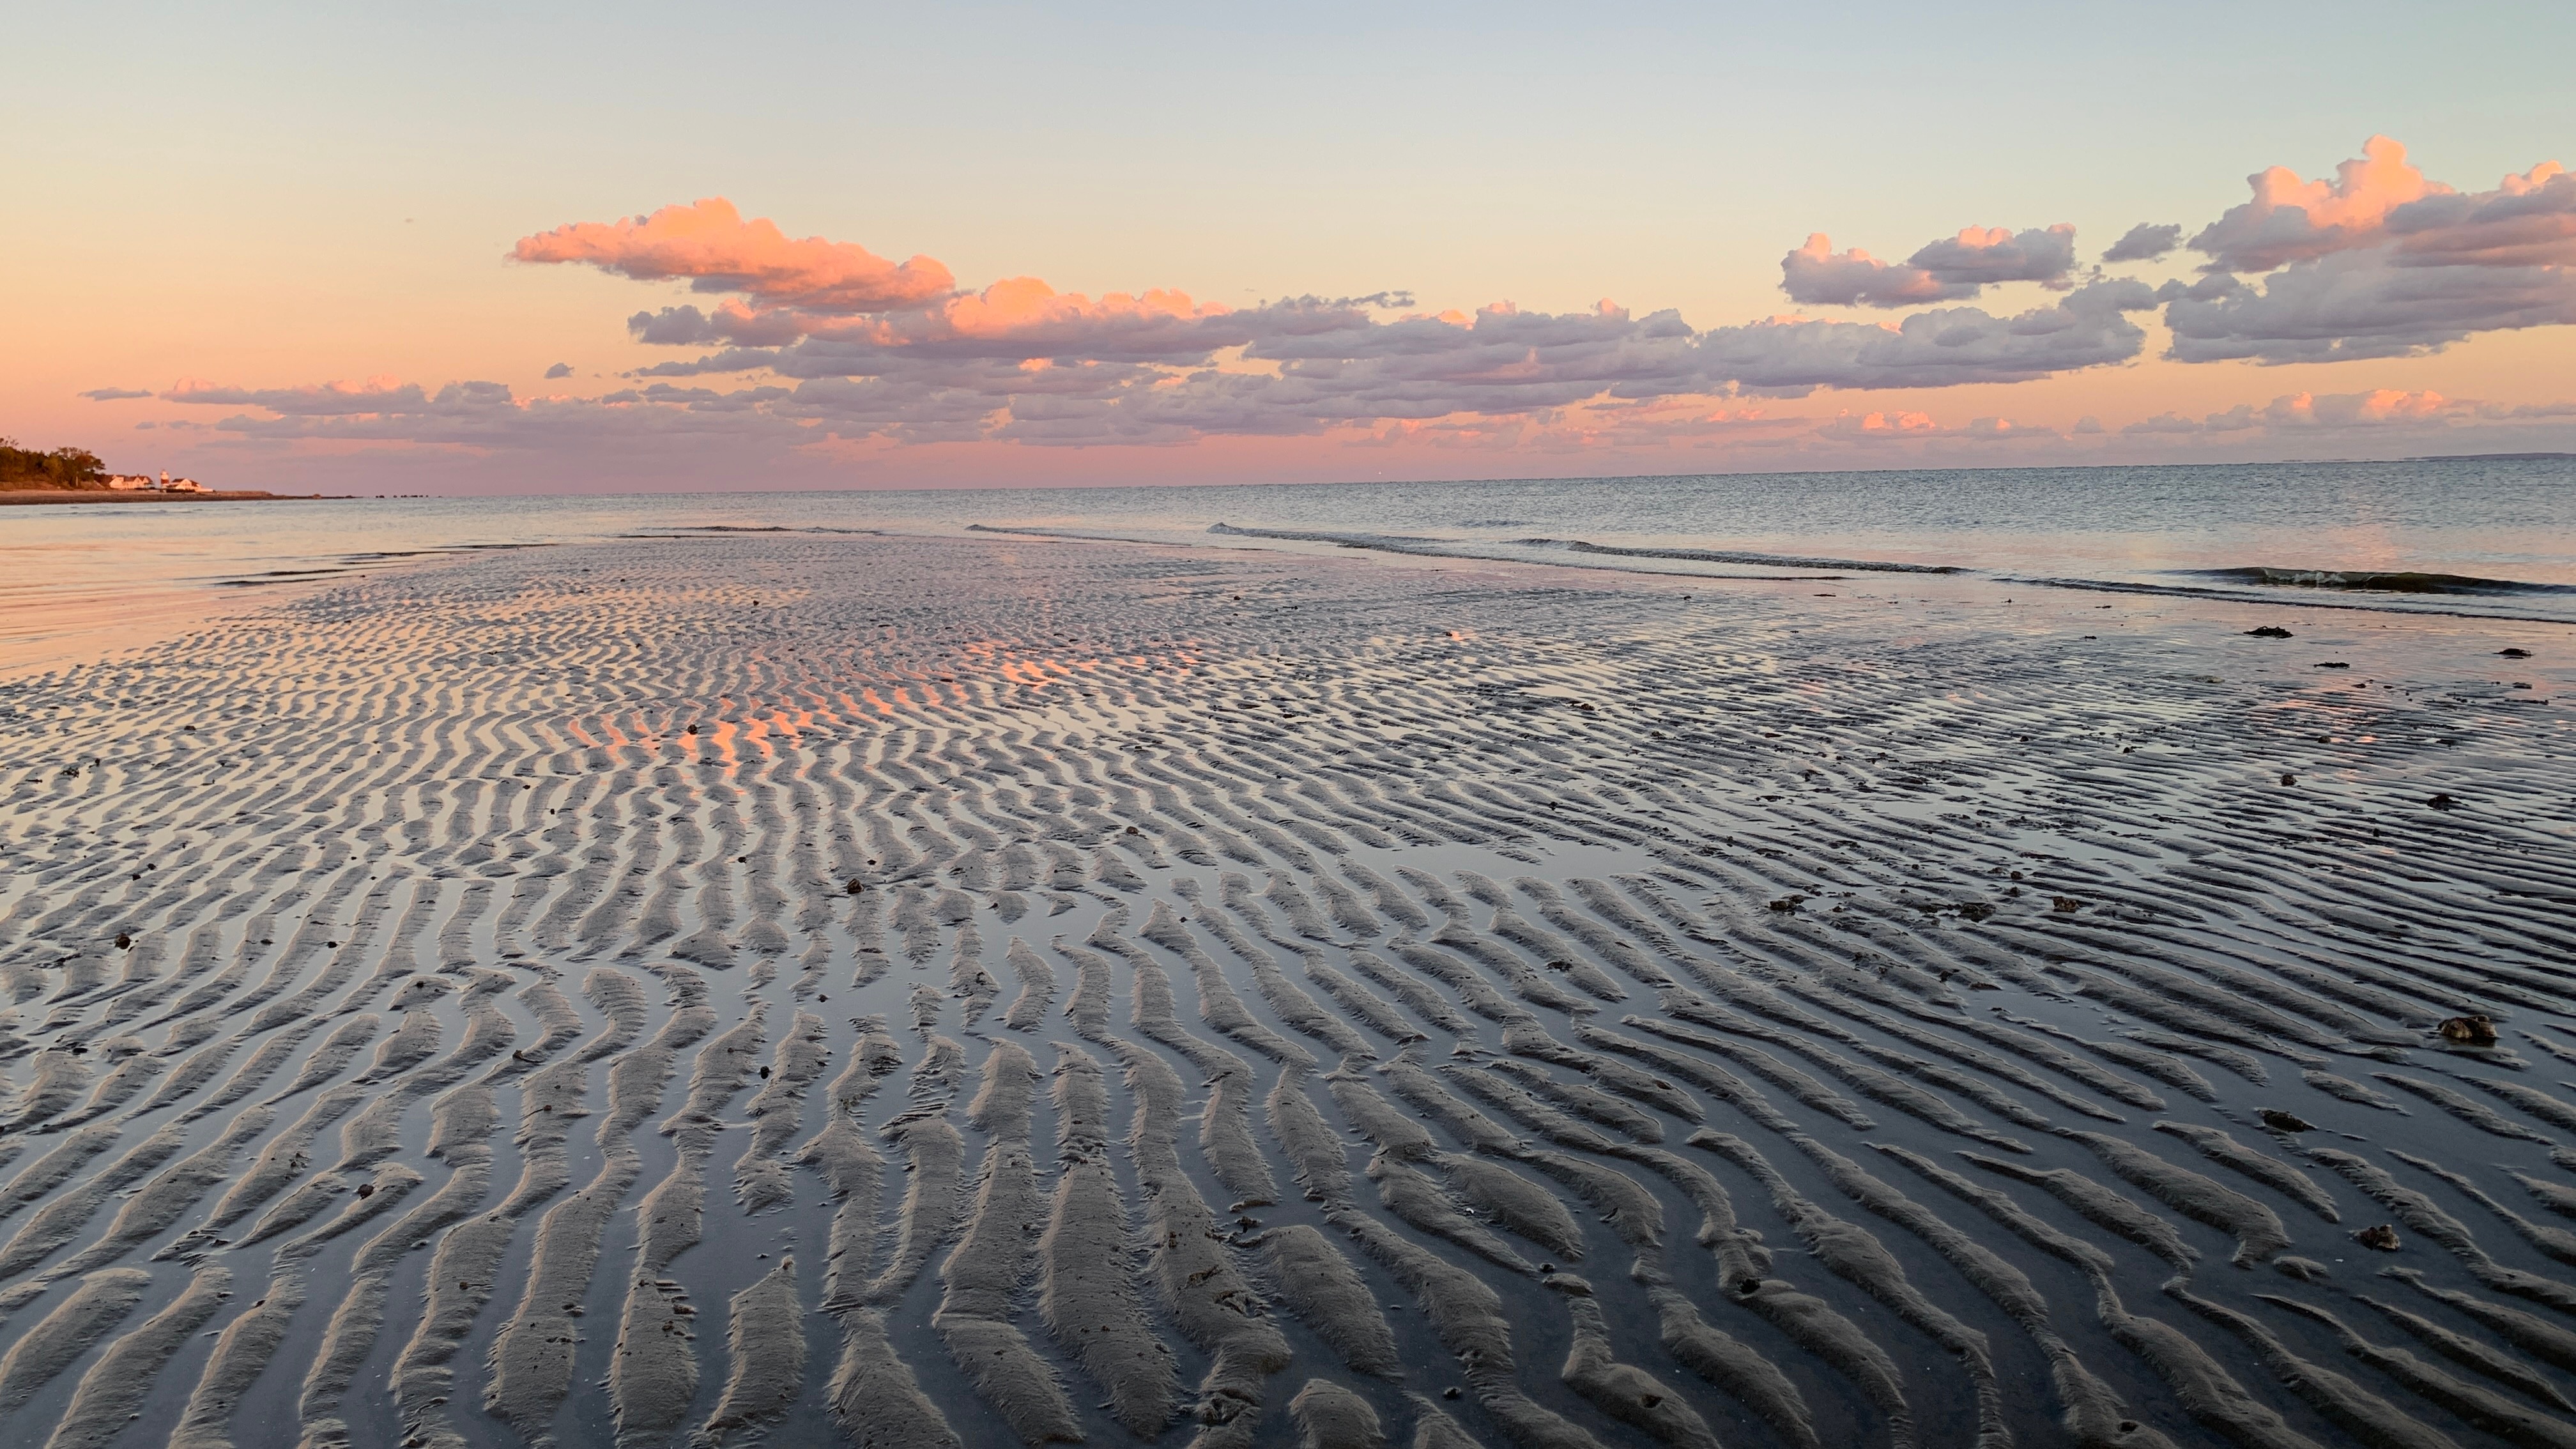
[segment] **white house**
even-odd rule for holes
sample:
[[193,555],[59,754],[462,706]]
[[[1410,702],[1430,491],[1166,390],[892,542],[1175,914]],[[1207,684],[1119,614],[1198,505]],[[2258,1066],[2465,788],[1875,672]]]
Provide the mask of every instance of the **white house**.
[[118,491],[148,491],[158,488],[157,480],[148,475],[131,475],[109,474],[104,479],[107,488]]

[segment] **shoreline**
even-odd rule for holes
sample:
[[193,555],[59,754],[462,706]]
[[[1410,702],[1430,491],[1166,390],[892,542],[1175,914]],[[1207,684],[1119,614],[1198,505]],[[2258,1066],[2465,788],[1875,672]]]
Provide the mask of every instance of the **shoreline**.
[[0,506],[66,505],[92,503],[304,501],[347,501],[348,495],[288,495],[259,490],[209,490],[192,493],[169,493],[141,490],[17,489],[0,491]]

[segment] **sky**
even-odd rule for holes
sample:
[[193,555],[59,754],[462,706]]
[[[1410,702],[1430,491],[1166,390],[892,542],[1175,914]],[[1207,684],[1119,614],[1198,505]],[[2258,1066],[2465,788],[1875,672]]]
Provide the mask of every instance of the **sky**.
[[1301,481],[2415,456],[2576,448],[2576,174],[2576,88],[2565,84],[2576,6],[2532,4],[1837,5],[745,6],[104,4],[13,16],[11,85],[0,93],[1,435],[233,488],[431,494]]

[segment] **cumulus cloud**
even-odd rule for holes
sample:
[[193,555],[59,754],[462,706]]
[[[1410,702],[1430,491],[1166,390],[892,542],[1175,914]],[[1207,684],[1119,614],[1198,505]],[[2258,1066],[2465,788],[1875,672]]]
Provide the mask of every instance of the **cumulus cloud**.
[[112,401],[148,398],[155,395],[148,389],[141,390],[112,387],[103,387],[82,392],[77,396],[94,401]]
[[545,379],[552,380],[572,376],[573,369],[570,364],[559,362],[550,366],[543,375]]
[[2397,357],[2433,352],[2477,332],[2576,323],[2576,275],[2558,267],[2400,266],[2383,251],[2341,253],[2291,266],[2252,284],[2221,276],[2187,289],[2168,284],[2166,320],[2174,338],[2168,356],[2187,362],[2247,359],[2273,364]]
[[2390,211],[2384,229],[2397,240],[2392,261],[2402,266],[2542,267],[2576,265],[2576,176],[2554,162],[2544,162],[2523,175],[2507,175],[2495,191],[2471,194],[2446,193],[2429,196]]
[[[1210,437],[1365,436],[1443,446],[1772,445],[1862,448],[1906,439],[1939,446],[2065,438],[1995,418],[1954,426],[1905,408],[1854,408],[1830,420],[1770,418],[1750,404],[1764,398],[2021,382],[2136,360],[2147,342],[2138,314],[2163,309],[2175,360],[2286,363],[2413,355],[2485,330],[2576,322],[2576,179],[2550,163],[2471,194],[2425,179],[2395,143],[2374,137],[2363,157],[2312,183],[2280,167],[2252,178],[2253,195],[2190,240],[2210,263],[2188,284],[2077,274],[2074,227],[1968,228],[1889,263],[1816,235],[1783,260],[1783,288],[1804,304],[1909,309],[1882,322],[1788,316],[1700,331],[1674,312],[1621,309],[1417,311],[1410,296],[1298,297],[1228,308],[1167,288],[1083,295],[1021,275],[967,290],[927,257],[896,264],[852,243],[794,238],[716,198],[613,222],[572,224],[523,239],[512,254],[525,263],[578,263],[643,281],[685,280],[702,299],[636,311],[625,322],[635,341],[689,353],[636,369],[601,398],[518,398],[500,383],[455,382],[432,391],[388,378],[272,390],[183,381],[164,399],[243,409],[211,427],[242,437],[427,443],[478,450],[701,435],[743,447],[1002,441],[1054,446],[1179,444]],[[2414,415],[2377,394],[2334,394],[2189,418],[2174,413],[2129,425],[2132,436],[2364,425],[2381,416],[2437,427],[2462,405],[2436,400]],[[2183,227],[2140,223],[2105,252],[2105,262],[2154,261],[2181,244]],[[2019,311],[1966,304],[1990,287],[2022,281],[2060,293]]]
[[2208,271],[2263,272],[2339,252],[2394,245],[2395,265],[2522,267],[2576,264],[2576,178],[2555,162],[2543,162],[2525,174],[2505,176],[2494,190],[2467,194],[2428,178],[2408,161],[2403,145],[2377,135],[2365,144],[2363,157],[2340,163],[2335,181],[2303,181],[2286,168],[2275,167],[2249,178],[2255,196],[2197,234],[2190,245],[2211,258]]
[[1791,299],[1805,305],[1857,305],[1895,307],[1966,298],[1976,292],[1974,285],[1946,285],[1922,269],[1906,264],[1880,261],[1861,248],[1834,253],[1828,235],[1814,232],[1801,247],[1783,256],[1783,289]]
[[1638,317],[1607,303],[1579,313],[1528,312],[1502,303],[1468,314],[1377,316],[1365,307],[1307,299],[1225,314],[1189,306],[1183,297],[1145,308],[1139,299],[1033,299],[1036,322],[942,315],[845,329],[775,349],[735,349],[642,372],[675,378],[762,369],[812,383],[838,381],[839,423],[901,418],[904,408],[937,404],[944,437],[966,417],[989,418],[993,436],[1027,442],[1170,442],[1207,434],[1271,436],[1467,415],[1508,416],[1589,404],[1751,393],[1794,396],[1822,388],[1874,389],[2020,381],[2136,357],[2145,335],[2125,314],[2155,306],[2155,294],[2138,282],[2096,283],[2046,307],[2002,318],[1971,307],[1931,310],[1889,325],[1791,318],[1700,333],[1671,310]]
[[744,220],[729,200],[712,198],[610,223],[573,223],[521,239],[509,255],[525,263],[582,263],[637,280],[687,279],[700,292],[733,292],[819,312],[870,313],[918,304],[945,294],[954,287],[948,268],[922,255],[898,265],[859,246],[813,237],[790,239],[769,219]]
[[2339,163],[2335,180],[2303,180],[2286,167],[2274,166],[2247,178],[2253,198],[2231,209],[2192,238],[2189,246],[2209,257],[2212,271],[2263,272],[2350,248],[2375,245],[2381,241],[2381,225],[2394,208],[2450,189],[2428,180],[2408,161],[2405,146],[2385,136],[2373,136],[2364,145],[2364,156]]
[[1701,338],[1708,375],[1767,392],[1796,392],[1818,388],[1895,388],[2026,381],[2068,370],[2128,361],[2142,351],[2146,334],[2124,314],[2154,308],[2156,292],[2135,281],[2117,280],[2086,285],[2052,306],[2001,319],[1975,308],[1938,309],[1911,314],[1895,325],[1783,319],[1711,331]]
[[692,346],[727,344],[751,347],[774,347],[802,339],[814,323],[811,315],[792,308],[753,309],[729,300],[707,313],[692,305],[669,306],[658,311],[639,311],[628,318],[628,331],[636,340],[653,345]]
[[2576,180],[2553,161],[2505,178],[2490,192],[2463,193],[2423,175],[2394,140],[2373,136],[2361,157],[2341,163],[2333,180],[2306,181],[2278,166],[2249,178],[2254,195],[2194,237],[2190,245],[2210,258],[2203,281],[2188,288],[2168,284],[2166,321],[2175,338],[2169,356],[2187,363],[2247,359],[2271,364],[2393,357],[2434,352],[2479,332],[2576,323]]
[[[920,442],[996,440],[1038,445],[1175,444],[1210,436],[1279,437],[1439,424],[1458,438],[1709,438],[1759,410],[1727,409],[1727,397],[2022,381],[2135,357],[2145,335],[2125,314],[2156,305],[2153,291],[2135,282],[2097,283],[2015,316],[1953,306],[1878,324],[1789,318],[1702,333],[1669,310],[1638,316],[1605,301],[1586,311],[1548,314],[1499,303],[1471,313],[1389,313],[1409,297],[1295,298],[1234,311],[1200,304],[1175,291],[1081,297],[1021,278],[896,313],[852,317],[726,304],[636,314],[629,324],[639,338],[754,343],[638,371],[633,385],[596,399],[519,400],[497,383],[450,384],[433,395],[390,379],[268,390],[185,383],[165,397],[262,409],[276,416],[227,418],[219,428],[246,436],[433,441],[476,448],[580,438],[599,428],[681,429],[665,412],[788,446],[825,437]],[[763,371],[793,384],[718,389],[692,380]]]
[[1836,253],[1825,233],[1812,234],[1803,246],[1783,257],[1783,290],[1794,300],[1807,305],[1859,305],[1888,308],[1973,298],[1987,285],[2026,280],[2063,288],[2074,265],[2074,227],[2062,224],[2044,229],[1965,228],[1955,236],[1927,244],[1902,263],[1881,262],[1859,247]]
[[1907,260],[1909,265],[1921,268],[1945,284],[1980,285],[2024,281],[2054,286],[2064,283],[2074,264],[2074,226],[2062,223],[2043,229],[2028,229],[2015,233],[2003,228],[1965,228],[1955,236],[1927,244]]
[[2157,261],[2172,251],[2180,244],[2181,224],[2160,224],[2139,223],[2126,232],[2105,251],[2101,259],[2104,264]]

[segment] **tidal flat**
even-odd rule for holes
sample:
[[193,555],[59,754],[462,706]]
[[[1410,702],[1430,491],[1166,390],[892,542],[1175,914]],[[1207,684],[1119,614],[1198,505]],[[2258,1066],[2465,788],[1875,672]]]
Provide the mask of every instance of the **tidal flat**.
[[0,675],[0,1443],[33,1446],[1000,1445],[1385,1446],[2576,1445],[2576,739],[2569,624],[1895,575],[1728,580],[1064,539],[714,531],[445,556],[343,577],[108,656]]

